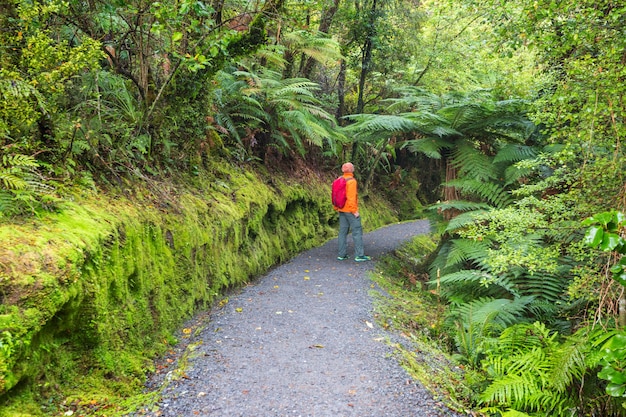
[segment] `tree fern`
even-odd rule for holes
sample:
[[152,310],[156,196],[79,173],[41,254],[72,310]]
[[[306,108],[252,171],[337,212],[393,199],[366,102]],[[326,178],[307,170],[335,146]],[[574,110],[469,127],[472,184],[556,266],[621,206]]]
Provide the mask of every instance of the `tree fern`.
[[[317,84],[303,78],[282,79],[281,73],[260,67],[256,72],[241,70],[220,73],[222,88],[217,90],[215,94],[216,101],[222,105],[216,118],[217,123],[236,140],[239,145],[243,146],[244,131],[256,130],[255,140],[259,142],[263,137],[268,141],[260,145],[274,147],[282,153],[286,153],[292,149],[304,155],[306,144],[334,150],[338,136],[334,128],[334,117],[324,110],[314,93],[320,88]],[[252,147],[248,146],[249,152]]]

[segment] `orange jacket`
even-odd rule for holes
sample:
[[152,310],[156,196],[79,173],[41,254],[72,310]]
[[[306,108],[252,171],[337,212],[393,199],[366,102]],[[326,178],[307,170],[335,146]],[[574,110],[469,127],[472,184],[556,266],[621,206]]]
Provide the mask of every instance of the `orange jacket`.
[[353,173],[344,173],[343,176],[346,180],[346,194],[347,200],[343,208],[335,209],[341,212],[347,212],[354,213],[358,212],[357,182],[354,178]]

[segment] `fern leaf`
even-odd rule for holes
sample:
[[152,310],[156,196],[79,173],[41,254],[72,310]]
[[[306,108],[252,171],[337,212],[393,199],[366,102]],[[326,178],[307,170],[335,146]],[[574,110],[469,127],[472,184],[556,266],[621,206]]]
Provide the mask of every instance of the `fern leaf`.
[[516,183],[521,179],[527,177],[532,174],[532,169],[528,168],[521,168],[515,165],[513,165],[506,168],[504,174],[504,186],[509,186]]
[[450,220],[445,230],[447,232],[453,232],[463,228],[473,223],[488,211],[486,210],[479,210],[463,213]]
[[489,246],[487,242],[480,242],[475,240],[465,239],[454,239],[451,241],[452,247],[447,258],[446,268],[462,264],[469,261],[474,261],[481,262],[487,255]]
[[537,150],[533,147],[524,145],[516,144],[507,144],[501,149],[500,149],[494,158],[493,163],[509,163],[517,162],[522,160],[535,158],[537,155]]
[[451,143],[435,138],[429,138],[425,137],[425,138],[409,140],[405,141],[400,145],[400,149],[407,149],[413,153],[421,153],[432,159],[441,159],[441,150],[451,147]]
[[511,204],[513,200],[509,192],[498,184],[471,179],[458,179],[456,180],[450,181],[445,185],[454,187],[469,195],[474,195],[479,197],[491,204],[496,208],[503,208]]
[[452,153],[452,158],[451,163],[459,169],[459,175],[466,176],[470,176],[475,179],[482,180],[491,180],[497,178],[496,167],[490,158],[476,149],[466,141],[462,141],[457,144]]
[[24,179],[12,174],[9,170],[5,169],[6,170],[0,170],[0,184],[2,184],[4,189],[13,190],[25,189],[28,186]]
[[461,212],[473,212],[478,211],[487,210],[491,208],[488,204],[484,203],[457,200],[450,201],[434,204],[428,207],[428,210],[436,211],[440,211],[453,210]]
[[388,115],[363,114],[361,115],[353,115],[347,118],[354,120],[355,122],[346,128],[347,132],[352,133],[364,132],[369,133],[373,132],[378,133],[383,132],[387,134],[391,134],[401,132],[408,132],[416,128],[415,123],[402,116]]
[[35,168],[39,166],[35,158],[31,156],[20,154],[13,154],[11,155],[3,155],[2,160],[2,165],[6,167],[30,167]]

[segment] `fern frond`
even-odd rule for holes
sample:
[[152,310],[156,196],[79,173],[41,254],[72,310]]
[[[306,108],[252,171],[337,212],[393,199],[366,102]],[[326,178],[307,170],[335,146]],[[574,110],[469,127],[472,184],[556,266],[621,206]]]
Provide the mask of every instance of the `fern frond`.
[[522,160],[535,158],[538,154],[536,148],[529,146],[511,143],[512,144],[505,144],[498,152],[494,158],[493,163],[506,163],[508,164],[520,161]]
[[347,132],[357,134],[363,132],[371,134],[372,133],[381,133],[390,134],[402,132],[409,132],[413,130],[417,127],[415,123],[405,117],[393,115],[363,114],[358,115],[352,115],[345,118],[355,121],[345,129]]
[[387,110],[392,113],[396,113],[406,111],[423,112],[421,111],[435,112],[444,106],[446,102],[444,97],[432,93],[420,87],[410,86],[403,86],[396,90],[399,96],[398,98],[394,98],[386,99],[385,101],[388,105]]
[[448,201],[434,204],[425,208],[430,211],[444,212],[447,210],[452,210],[456,212],[475,212],[488,210],[492,207],[485,203],[457,200],[451,200],[453,201]]
[[[445,230],[447,232],[453,232],[463,228],[473,223],[488,211],[479,209],[470,212],[462,213],[450,220]],[[452,202],[449,203],[452,204]]]
[[454,149],[452,153],[451,163],[459,169],[459,175],[464,176],[469,176],[474,179],[483,180],[492,180],[498,178],[496,167],[488,156],[478,150],[471,144],[467,141],[460,141]]
[[[514,403],[522,399],[535,396],[541,392],[535,377],[529,373],[524,373],[518,374],[511,372],[507,372],[506,374],[492,382],[481,395],[481,402],[489,404],[496,403],[501,407],[512,407]],[[498,360],[493,360],[491,364],[494,368],[509,368],[511,364],[508,360],[501,358]],[[535,364],[542,365],[539,361],[542,357],[536,358],[532,356],[526,360]]]
[[529,305],[533,302],[532,297],[521,297],[512,299],[501,299],[482,298],[460,305],[455,308],[451,309],[451,316],[469,322],[473,325],[479,324],[483,327],[489,325],[491,329],[499,330],[519,323],[525,321],[525,314]]
[[469,261],[475,262],[479,265],[488,254],[489,244],[484,241],[480,242],[475,240],[465,239],[454,239],[450,242],[452,246],[447,258],[446,268],[447,268],[464,264]]
[[451,143],[445,140],[438,138],[425,137],[418,139],[406,140],[400,144],[400,149],[408,149],[412,153],[421,153],[432,159],[441,159],[441,151],[444,149],[448,149],[452,147]]
[[560,276],[544,273],[538,273],[533,275],[528,274],[524,274],[520,277],[515,279],[515,285],[519,288],[521,293],[525,295],[531,295],[542,301],[553,303],[560,301],[567,287],[568,283]]
[[320,32],[302,31],[294,31],[284,35],[283,40],[286,44],[323,64],[327,64],[331,62],[335,62],[342,57],[339,45],[337,41]]
[[488,202],[496,208],[503,208],[511,204],[513,200],[510,193],[499,184],[479,181],[474,179],[456,179],[446,183],[446,185],[454,187],[466,194],[470,195],[474,195]]
[[570,337],[567,342],[554,351],[550,359],[551,370],[549,378],[551,386],[555,388],[558,392],[565,392],[571,385],[574,380],[580,380],[584,373],[587,371],[586,354],[589,349],[586,341],[582,344],[580,339]]
[[2,217],[9,216],[15,214],[19,212],[19,207],[17,203],[14,198],[13,194],[7,191],[0,190],[0,220]]
[[14,174],[8,169],[0,170],[0,184],[4,186],[2,187],[9,190],[11,189],[15,190],[24,189],[28,186],[24,179]]
[[34,157],[28,155],[18,154],[13,154],[9,155],[2,155],[2,166],[7,167],[17,167],[15,168],[28,167],[35,168],[39,166],[39,165]]
[[504,172],[504,187],[509,186],[514,184],[518,182],[522,178],[527,177],[532,174],[533,170],[529,168],[521,168],[516,165],[512,165],[507,167]]

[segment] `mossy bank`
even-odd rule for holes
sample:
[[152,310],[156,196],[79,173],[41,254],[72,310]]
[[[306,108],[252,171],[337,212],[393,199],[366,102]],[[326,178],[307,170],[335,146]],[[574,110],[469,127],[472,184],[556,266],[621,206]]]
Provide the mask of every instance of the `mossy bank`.
[[[305,181],[289,175],[271,175],[238,168],[225,163],[215,163],[193,180],[174,186],[133,187],[133,198],[100,192],[66,203],[55,213],[20,223],[4,223],[0,228],[0,416],[57,415],[75,406],[110,415],[123,411],[123,398],[139,392],[154,358],[176,342],[173,336],[184,320],[200,309],[207,307],[228,289],[241,285],[299,252],[320,244],[336,235],[336,216],[329,204],[329,179],[310,174]],[[366,230],[397,220],[397,214],[381,199],[368,198],[362,205]]]

